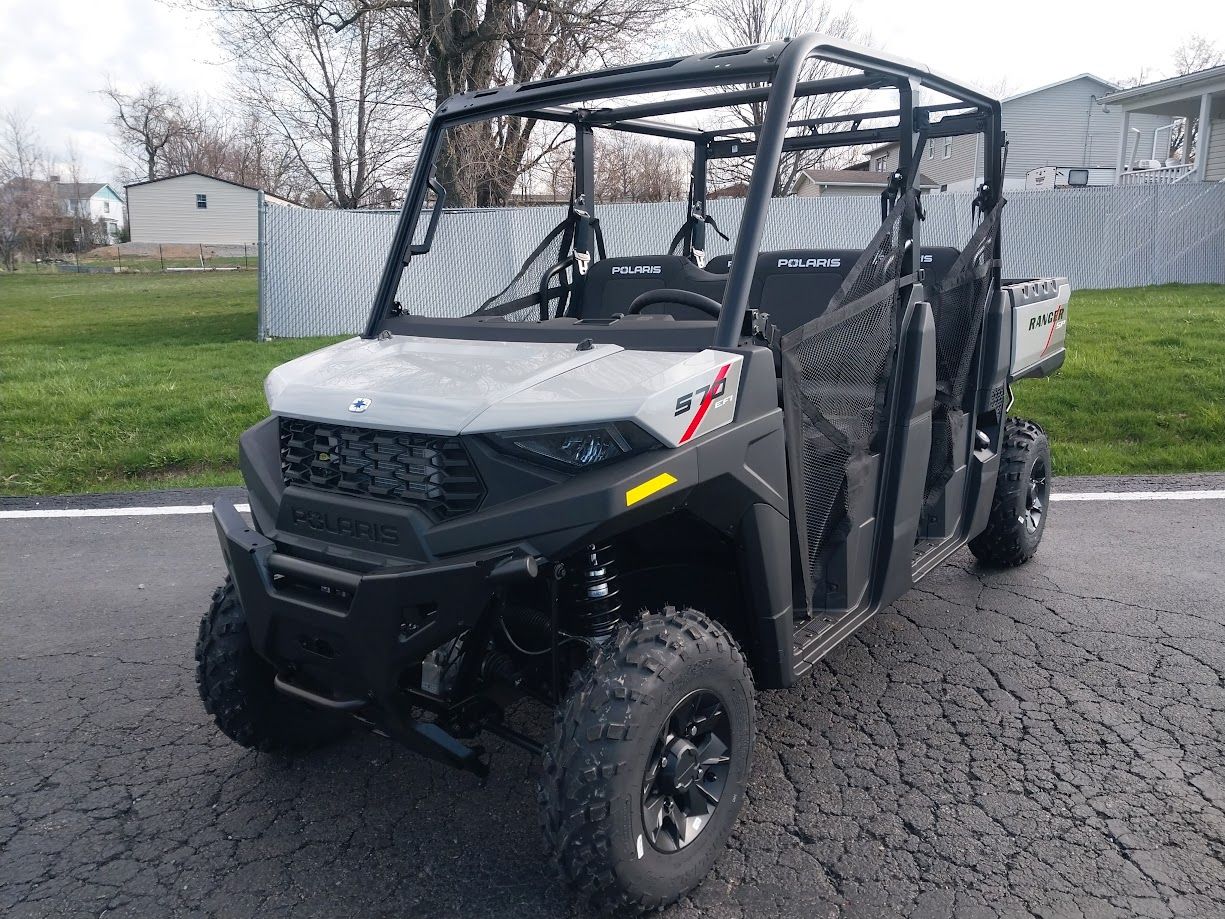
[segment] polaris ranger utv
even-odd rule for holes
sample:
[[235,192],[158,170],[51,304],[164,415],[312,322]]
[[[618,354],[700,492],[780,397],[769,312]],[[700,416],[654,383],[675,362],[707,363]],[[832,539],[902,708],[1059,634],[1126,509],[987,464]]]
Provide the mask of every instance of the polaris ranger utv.
[[[213,512],[229,576],[203,620],[196,649],[198,690],[220,730],[245,747],[292,753],[338,739],[356,722],[433,758],[484,777],[489,759],[476,739],[484,731],[543,757],[539,799],[546,842],[562,872],[596,908],[659,908],[698,885],[723,847],[743,801],[754,743],[755,691],[788,687],[873,615],[963,546],[990,565],[1018,565],[1033,556],[1046,524],[1051,456],[1041,427],[1006,416],[1014,381],[1053,372],[1062,362],[1069,286],[1063,279],[1000,281],[1004,141],[998,102],[927,69],[813,33],[786,41],[458,95],[440,107],[429,128],[365,333],[276,368],[265,385],[272,416],[241,435],[241,458],[253,524],[224,501]],[[514,118],[553,125],[573,138],[573,194],[565,215],[520,268],[488,280],[494,295],[455,306],[413,297],[413,268],[444,234],[446,133]],[[880,227],[862,248],[835,248],[841,228],[812,223],[783,250],[761,251],[779,160],[794,151],[898,143],[898,167],[883,180]],[[683,143],[693,152],[691,189],[674,245],[619,238],[598,223],[596,177],[598,131],[630,132]],[[977,133],[981,176],[963,247],[924,246],[918,171],[928,142]],[[708,163],[754,157],[742,217],[730,255],[706,259]],[[828,93],[888,96],[888,109],[814,118],[795,117],[796,100]],[[749,128],[703,128],[691,113],[765,102],[763,123]],[[552,734],[535,738],[511,709],[528,699],[556,709]],[[834,62],[839,75],[806,79],[810,60]],[[474,252],[473,277],[486,277],[497,259]],[[947,101],[918,104],[920,87]]]

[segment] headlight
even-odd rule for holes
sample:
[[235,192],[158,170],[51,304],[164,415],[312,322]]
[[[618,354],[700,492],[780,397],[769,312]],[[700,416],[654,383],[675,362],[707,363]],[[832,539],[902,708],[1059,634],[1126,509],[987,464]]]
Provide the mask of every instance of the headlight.
[[572,471],[591,468],[662,446],[657,440],[633,423],[624,421],[594,425],[581,425],[541,429],[528,429],[491,435],[493,441],[500,450],[536,462]]

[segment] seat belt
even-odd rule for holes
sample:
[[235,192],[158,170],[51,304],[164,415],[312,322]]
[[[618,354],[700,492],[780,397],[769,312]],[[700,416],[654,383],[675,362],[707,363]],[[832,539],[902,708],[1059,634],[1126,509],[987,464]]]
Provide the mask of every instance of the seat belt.
[[[572,212],[577,225],[580,221],[586,224],[595,240],[595,248],[599,260],[607,259],[604,237],[600,219],[592,216],[585,210],[573,208]],[[574,256],[580,275],[586,275],[591,262],[590,251],[584,252],[576,249]]]
[[[679,246],[689,238],[692,225],[696,223],[705,223],[719,236],[725,241],[730,241],[729,237],[720,229],[712,216],[708,214],[699,217],[692,213],[674,236],[667,251],[668,255],[676,254]],[[704,268],[706,260],[704,251],[690,249],[690,254],[698,267]]]
[[914,216],[921,221],[926,220],[926,214],[921,202],[921,171],[922,157],[928,138],[928,126],[924,123],[916,133],[912,160],[906,174],[897,169],[890,178],[881,194],[881,216],[882,222],[888,219],[890,213],[896,204],[908,191],[913,190]]

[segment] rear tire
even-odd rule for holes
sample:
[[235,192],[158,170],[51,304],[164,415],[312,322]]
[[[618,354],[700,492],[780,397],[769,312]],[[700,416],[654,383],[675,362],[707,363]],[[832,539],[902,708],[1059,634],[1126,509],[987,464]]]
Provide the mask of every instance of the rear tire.
[[598,652],[557,714],[554,736],[546,751],[539,791],[542,821],[548,847],[564,878],[598,911],[658,909],[680,898],[703,881],[730,835],[743,800],[754,739],[753,680],[739,647],[721,626],[698,611],[666,609],[622,630]]
[[970,551],[983,563],[1001,567],[1013,567],[1027,562],[1036,552],[1044,531],[1049,511],[1051,462],[1049,440],[1044,430],[1035,423],[1020,418],[1008,418],[1005,427],[1000,465],[988,524],[983,532],[969,542]]
[[197,687],[205,709],[222,732],[242,746],[264,752],[284,754],[307,751],[343,738],[351,727],[346,717],[311,708],[278,692],[273,685],[275,671],[271,664],[257,654],[250,641],[245,614],[232,581],[228,578],[214,593],[210,607],[202,619],[195,649]]

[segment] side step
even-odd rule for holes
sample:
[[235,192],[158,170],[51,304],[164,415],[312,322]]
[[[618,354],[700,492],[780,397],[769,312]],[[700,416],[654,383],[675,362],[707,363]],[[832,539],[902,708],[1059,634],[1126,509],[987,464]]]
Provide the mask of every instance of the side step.
[[793,672],[797,679],[809,672],[816,663],[848,637],[876,612],[870,606],[849,611],[840,615],[817,615],[795,631],[793,639]]

